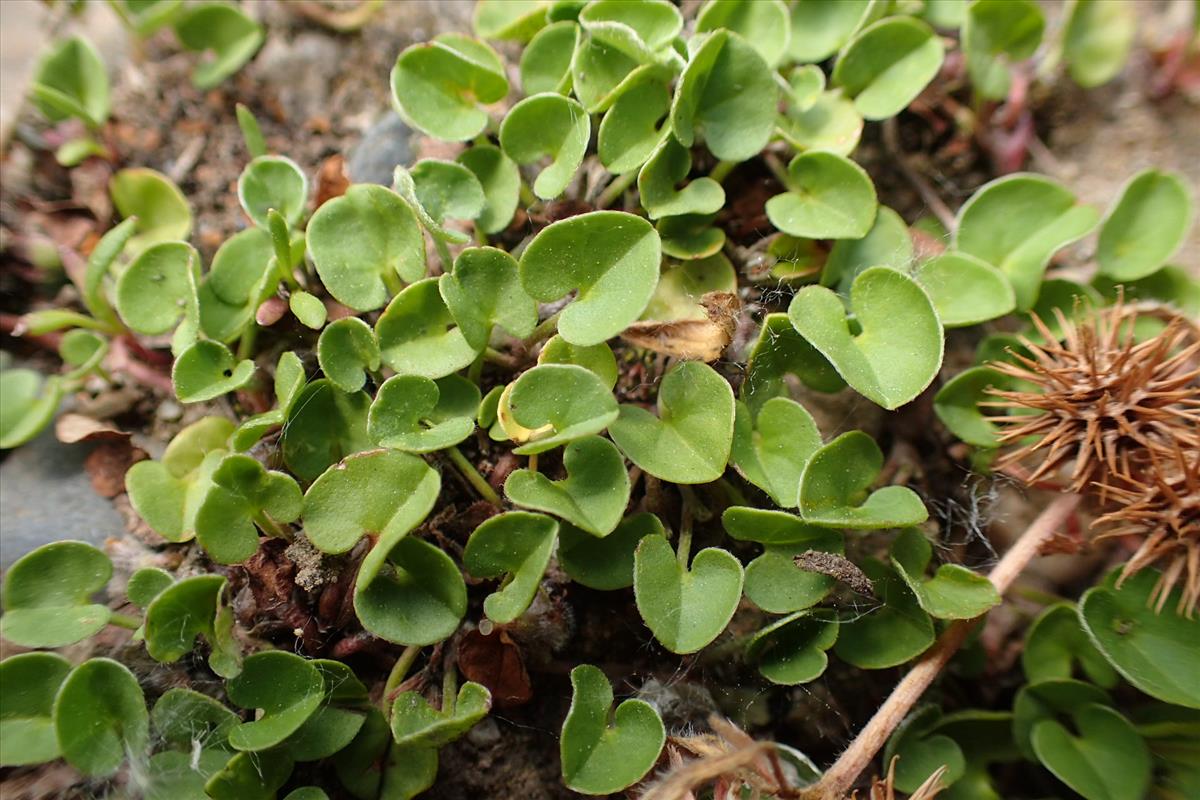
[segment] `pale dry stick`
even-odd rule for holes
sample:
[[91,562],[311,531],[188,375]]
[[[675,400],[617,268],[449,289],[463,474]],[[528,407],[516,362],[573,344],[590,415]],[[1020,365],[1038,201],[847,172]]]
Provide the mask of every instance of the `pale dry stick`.
[[[959,648],[980,618],[956,621],[946,629],[934,644],[896,686],[891,694],[850,745],[816,785],[802,793],[803,800],[840,800],[870,763],[892,733]],[[1081,495],[1065,494],[1052,501],[1039,515],[987,576],[1002,596],[1044,545],[1079,504]]]

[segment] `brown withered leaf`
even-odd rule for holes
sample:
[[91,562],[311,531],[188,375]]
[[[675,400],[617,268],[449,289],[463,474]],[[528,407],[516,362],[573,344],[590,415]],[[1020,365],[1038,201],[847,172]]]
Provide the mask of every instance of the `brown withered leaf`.
[[735,331],[740,302],[735,294],[726,292],[709,292],[702,296],[699,301],[708,317],[704,319],[686,319],[670,321],[643,321],[634,323],[621,333],[621,337],[632,344],[650,350],[679,358],[709,362],[717,360],[729,345]]
[[528,702],[532,697],[531,681],[525,667],[520,648],[504,630],[487,635],[472,629],[460,639],[458,651],[458,665],[465,677],[488,688],[496,705],[502,708],[512,708]]
[[93,489],[98,494],[107,498],[113,498],[125,491],[125,474],[132,465],[147,458],[146,452],[134,446],[126,439],[121,440],[101,441],[85,458],[84,467],[89,475]]
[[95,419],[89,416],[72,412],[61,414],[55,424],[55,433],[58,440],[63,443],[68,444],[83,442],[109,440],[128,440],[131,434],[120,429],[111,423]]
[[315,207],[318,208],[329,200],[343,195],[351,183],[345,172],[345,161],[342,155],[336,154],[325,159],[318,172],[315,199]]

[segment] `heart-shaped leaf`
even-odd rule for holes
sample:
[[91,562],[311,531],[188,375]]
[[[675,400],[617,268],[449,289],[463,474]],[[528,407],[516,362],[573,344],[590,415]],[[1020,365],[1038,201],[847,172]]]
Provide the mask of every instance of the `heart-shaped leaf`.
[[708,0],[701,9],[696,20],[696,33],[702,33],[722,28],[735,32],[753,45],[769,66],[774,67],[783,58],[789,45],[791,32],[787,6],[780,0]]
[[249,417],[241,423],[231,437],[231,443],[235,451],[246,451],[255,444],[271,429],[282,424],[290,411],[293,403],[305,385],[306,378],[303,364],[294,352],[286,351],[279,357],[274,376],[274,389],[277,407],[269,411]]
[[741,398],[755,414],[768,399],[789,393],[784,379],[787,374],[794,374],[807,386],[817,391],[832,392],[845,388],[845,382],[825,357],[797,331],[785,314],[773,313],[765,316],[758,337],[747,357],[746,374],[741,391]]
[[124,323],[135,332],[150,335],[162,334],[172,330],[186,311],[188,304],[195,296],[200,274],[199,256],[191,246],[183,242],[164,242],[145,248],[121,275],[116,286],[116,307]]
[[796,685],[813,681],[824,672],[828,662],[826,651],[837,641],[839,625],[835,621],[819,619],[808,612],[800,612],[783,618],[756,633],[749,641],[746,651],[747,658],[757,663],[758,671],[772,683],[787,685]]
[[651,219],[687,214],[708,214],[718,212],[725,204],[725,194],[720,184],[708,177],[696,178],[681,189],[674,188],[689,175],[692,164],[691,154],[673,137],[666,137],[649,158],[638,175],[638,188],[642,204]]
[[540,171],[533,185],[534,194],[543,199],[551,199],[561,194],[570,182],[581,163],[590,137],[590,118],[581,105],[572,99],[550,92],[525,98],[509,111],[500,127],[500,142],[504,152],[518,164],[527,165],[549,156],[551,163]]
[[[833,364],[843,379],[858,392],[884,408],[895,409],[913,400],[932,382],[941,365],[944,345],[942,325],[929,298],[917,283],[902,273],[885,267],[876,267],[864,271],[854,280],[849,300],[862,333],[853,334],[846,317],[846,310],[838,296],[825,287],[809,286],[797,293],[789,307],[788,316],[796,330]],[[894,330],[905,330],[905,337],[894,336]]]
[[346,317],[330,323],[321,333],[318,343],[318,359],[322,372],[339,388],[348,393],[354,393],[363,388],[367,379],[367,371],[376,372],[380,368],[381,356],[379,344],[371,327],[357,317]]
[[[1200,710],[1200,674],[1187,666],[1194,657],[1194,644],[1200,631],[1200,620],[1170,610],[1158,611],[1150,604],[1161,576],[1153,570],[1145,569],[1130,577],[1117,589],[1113,575],[1103,584],[1087,591],[1080,600],[1079,609],[1081,623],[1094,644],[1118,672],[1140,690],[1165,702]],[[1178,587],[1162,605],[1173,609],[1182,591]]]
[[672,134],[687,148],[702,138],[710,151],[720,160],[741,161],[756,155],[766,144],[773,130],[779,91],[770,67],[754,47],[735,33],[722,29],[707,35],[692,54],[677,86],[671,110]]
[[1023,670],[1030,684],[1047,680],[1072,678],[1078,666],[1089,681],[1103,688],[1112,688],[1117,683],[1117,674],[1087,636],[1081,624],[1076,607],[1069,603],[1060,603],[1049,607],[1038,616],[1029,628],[1021,658]]
[[605,343],[589,346],[575,346],[556,334],[543,347],[538,356],[538,365],[563,364],[584,367],[598,376],[609,391],[614,388],[618,378],[618,368],[612,349]]
[[995,586],[985,577],[957,564],[940,564],[932,578],[925,578],[924,574],[932,558],[932,545],[919,529],[910,527],[903,530],[893,543],[891,549],[891,563],[914,594],[922,608],[933,617],[940,619],[972,619],[985,613],[989,609],[999,604],[1000,598]]
[[240,723],[229,732],[228,741],[234,749],[242,751],[259,751],[278,745],[294,732],[319,708],[325,692],[324,682],[320,671],[310,662],[290,652],[270,650],[252,654],[245,659],[242,672],[226,682],[227,695],[232,703],[245,709],[262,709],[253,721]]
[[66,761],[85,775],[104,778],[115,773],[128,757],[143,759],[149,743],[149,718],[142,690],[135,676],[123,665],[108,658],[92,658],[72,670],[60,687],[55,699],[52,713],[58,744]]
[[1193,201],[1186,185],[1177,175],[1156,170],[1145,170],[1131,179],[1100,227],[1097,254],[1101,274],[1118,281],[1136,280],[1152,274],[1164,264],[1183,241],[1193,221]]
[[722,513],[722,522],[727,533],[736,540],[756,542],[767,545],[777,545],[802,543],[811,541],[815,538],[825,539],[828,533],[827,529],[808,524],[798,516],[784,511],[761,509],[742,506],[731,506]]
[[771,495],[776,504],[785,508],[794,508],[798,503],[800,477],[809,458],[821,445],[821,438],[815,422],[805,408],[791,399],[776,397],[766,401],[755,416],[744,402],[738,401],[731,455],[732,462],[742,476]]
[[238,337],[252,323],[255,312],[264,294],[272,289],[273,246],[270,234],[261,228],[249,228],[228,238],[216,252],[211,266],[198,289],[201,328],[208,337],[227,343]]
[[2,369],[0,373],[0,449],[14,448],[32,439],[48,425],[57,412],[63,393],[62,383],[54,378],[44,378],[38,371],[27,369]]
[[376,450],[350,456],[326,471],[310,486],[304,497],[303,514],[306,535],[315,546],[327,553],[341,553],[350,550],[364,534],[376,534],[389,541],[398,540],[423,520],[432,506],[440,487],[439,475],[419,457],[391,450]]
[[[767,545],[763,553],[746,566],[745,594],[747,598],[768,613],[790,613],[811,607],[825,598],[836,585],[836,580],[829,575],[804,569],[796,563],[796,557],[812,551],[841,555],[844,550],[844,541],[840,532],[823,529],[807,528],[807,537],[792,542]],[[741,511],[754,511],[750,509],[737,509]]]
[[873,584],[876,596],[882,601],[882,606],[841,623],[835,651],[839,658],[861,669],[881,669],[899,665],[924,652],[934,641],[935,635],[933,621],[921,608],[916,598],[893,569],[874,559],[867,559],[860,566]]
[[6,688],[0,696],[0,765],[7,767],[37,764],[53,760],[61,754],[53,725],[52,712],[55,697],[71,669],[70,661],[55,653],[29,652],[11,656],[0,662],[0,683]]
[[997,179],[980,188],[959,210],[952,243],[954,249],[981,259],[999,268],[1009,278],[1015,292],[1018,310],[1027,310],[1036,302],[1046,263],[1056,251],[1089,233],[1098,222],[1098,212],[1090,206],[1078,204],[1074,194],[1048,178],[1027,174],[1016,174]]
[[377,709],[368,710],[364,723],[355,739],[332,759],[340,780],[350,793],[357,798],[376,798],[380,796],[380,789],[386,782],[387,792],[394,792],[401,798],[410,798],[431,787],[436,777],[438,764],[437,750],[424,747],[399,747],[394,745],[387,721]]
[[846,157],[857,147],[862,135],[864,120],[852,101],[844,96],[841,89],[820,92],[811,106],[803,109],[790,105],[784,114],[776,117],[777,131],[790,144],[800,151],[825,151]]
[[578,297],[563,310],[558,325],[559,334],[570,343],[583,346],[598,344],[618,334],[639,317],[654,291],[661,257],[659,236],[648,222],[634,215],[609,210],[583,214],[553,223],[540,231],[522,253],[519,266],[521,281],[529,295],[543,303],[558,300],[573,290],[578,290]]
[[554,548],[559,526],[552,518],[537,514],[515,511],[492,517],[477,527],[471,535],[463,554],[463,564],[472,575],[482,578],[506,577],[500,588],[484,600],[484,611],[491,620],[503,624],[514,621],[528,608],[536,593]]
[[314,214],[307,227],[308,248],[323,285],[336,300],[358,311],[369,311],[382,307],[399,288],[397,276],[407,282],[417,281],[424,276],[426,267],[424,241],[416,215],[403,199],[385,187],[373,185],[353,185],[341,196],[325,202]]
[[219,3],[212,3],[190,7],[173,20],[173,28],[181,44],[187,49],[200,52],[211,51],[212,55],[193,70],[192,81],[201,91],[213,88],[235,73],[253,57],[265,39],[265,29],[236,6]]
[[1070,6],[1063,35],[1063,59],[1073,80],[1084,88],[1092,88],[1106,83],[1118,74],[1127,61],[1136,31],[1136,7],[1129,4],[1086,0]]
[[228,439],[233,430],[232,421],[218,417],[204,417],[180,431],[170,442],[160,462],[146,460],[135,464],[126,472],[125,481],[131,504],[152,529],[170,542],[186,541],[195,535],[195,516],[211,485],[211,476],[223,458]]
[[658,416],[640,407],[622,404],[619,417],[610,426],[610,435],[627,457],[646,472],[668,482],[684,484],[708,483],[722,476],[729,458],[733,436],[735,405],[732,390],[727,382],[709,366],[696,362],[682,362],[673,367],[662,380],[657,400]]
[[199,747],[195,754],[176,750],[168,750],[157,753],[149,758],[142,780],[145,800],[208,800],[209,796],[205,792],[205,785],[211,777],[221,772],[230,759],[229,752],[213,748]]
[[483,208],[474,220],[476,225],[484,234],[492,234],[505,229],[512,220],[519,200],[521,181],[518,166],[501,149],[489,144],[476,144],[458,156],[458,161],[469,169],[480,183],[485,199]]
[[856,30],[868,24],[885,12],[887,4],[878,0],[800,0],[790,5],[791,33],[788,52],[789,59],[803,63],[814,63],[823,61],[838,51]]
[[[411,180],[412,197],[406,191],[402,193],[417,212],[423,223],[432,235],[456,243],[464,243],[470,239],[467,235],[458,231],[446,229],[443,224],[446,219],[473,220],[482,212],[486,199],[478,179],[470,169],[459,163],[435,159],[423,159],[416,163],[408,174]],[[398,169],[397,175],[405,174]]]
[[1075,710],[1093,704],[1111,705],[1111,699],[1105,691],[1088,683],[1069,679],[1053,679],[1024,685],[1014,699],[1012,728],[1014,742],[1021,755],[1032,761],[1037,759],[1032,743],[1032,730],[1039,723],[1059,717],[1065,718]]
[[695,555],[689,568],[681,562],[665,537],[649,536],[642,539],[635,553],[634,588],[637,606],[643,620],[658,641],[671,651],[682,655],[695,652],[711,643],[727,626],[741,598],[743,582],[743,568],[735,557],[720,548],[706,548]]
[[1012,380],[990,367],[983,366],[968,368],[946,382],[934,397],[934,408],[938,417],[951,432],[965,442],[979,447],[992,448],[998,446],[999,426],[988,418],[979,407],[979,403],[992,398],[987,392],[990,388],[1008,388]]
[[802,474],[799,493],[799,510],[804,521],[814,525],[862,530],[916,525],[926,520],[929,514],[919,496],[909,488],[901,486],[889,486],[870,492],[870,488],[883,466],[883,455],[873,438],[860,431],[851,431],[842,435],[815,451]]
[[472,21],[474,30],[477,35],[484,38],[521,41],[526,42],[546,24],[546,0],[482,0],[475,5]]
[[438,279],[429,278],[412,284],[396,295],[375,324],[384,363],[401,374],[421,375],[430,378],[441,378],[468,366],[476,357],[478,350],[469,343],[440,295]]
[[368,695],[366,688],[346,665],[337,661],[321,659],[310,662],[322,675],[324,686],[324,698],[321,705],[284,743],[288,755],[297,762],[316,761],[332,756],[350,744],[365,724],[367,715],[360,709]]
[[318,379],[306,385],[294,399],[286,415],[282,438],[283,459],[291,472],[302,481],[312,481],[346,456],[373,448],[374,444],[368,435],[368,416],[371,399],[365,392],[344,393],[326,379]]
[[196,342],[180,353],[172,368],[172,381],[176,395],[181,402],[192,403],[210,400],[242,387],[250,381],[255,371],[255,363],[249,359],[244,359],[239,362],[225,345],[211,340],[202,340]]
[[488,114],[481,106],[503,100],[509,89],[504,67],[496,53],[485,43],[460,34],[449,33],[436,36],[432,42],[411,45],[400,54],[391,73],[392,97],[400,113],[419,130],[436,138],[451,141],[467,141],[483,131],[488,121]]
[[841,239],[836,241],[821,269],[820,280],[821,285],[833,288],[844,296],[849,296],[853,282],[861,272],[873,266],[886,266],[906,271],[913,260],[913,243],[907,224],[893,209],[879,205],[871,230],[862,239]]
[[626,699],[612,712],[613,693],[607,677],[596,667],[584,663],[571,671],[573,693],[571,706],[563,725],[560,743],[560,753],[564,782],[572,790],[587,794],[602,795],[620,791],[640,780],[655,764],[665,742],[665,728],[656,710],[643,700]]
[[464,249],[455,260],[452,273],[444,274],[439,280],[439,291],[446,306],[469,345],[478,350],[487,346],[493,326],[499,326],[516,338],[527,338],[537,325],[537,305],[526,293],[521,284],[516,260],[505,251],[489,247]]
[[966,759],[962,747],[951,737],[939,732],[937,727],[943,716],[937,706],[925,706],[919,708],[903,720],[887,743],[884,754],[889,764],[894,764],[893,772],[897,788],[903,786],[909,791],[916,791],[934,771],[943,770],[943,785],[948,787],[956,784],[966,770]]
[[106,625],[111,615],[109,607],[90,602],[93,595],[104,587],[112,575],[112,563],[103,552],[88,544],[77,541],[60,541],[41,546],[18,559],[8,570],[3,585],[3,604],[5,612],[0,621],[0,637],[25,647],[54,648],[69,645],[93,635]]
[[785,90],[785,100],[789,109],[794,109],[799,112],[807,111],[815,105],[826,87],[826,75],[819,66],[812,64],[794,67],[787,74],[787,86]]
[[107,70],[102,60],[90,42],[79,36],[73,36],[62,41],[39,60],[30,90],[31,98],[40,111],[52,122],[59,122],[72,117],[79,119],[92,128],[98,128],[106,121],[110,108],[110,96]]
[[915,270],[913,276],[928,295],[944,327],[951,328],[973,325],[1011,313],[1016,307],[1015,293],[1005,274],[984,261],[963,253],[947,252],[921,264]]
[[247,455],[233,454],[225,457],[211,476],[212,485],[196,514],[195,523],[197,540],[216,562],[229,564],[244,561],[257,551],[259,543],[256,526],[269,534],[278,534],[280,523],[292,522],[299,517],[302,505],[302,493],[296,481],[285,473],[267,470],[255,459]]
[[858,32],[839,55],[832,76],[835,83],[840,85],[852,97],[859,112],[866,120],[879,120],[894,116],[904,110],[937,74],[943,62],[944,48],[934,31],[923,23],[910,17],[896,16],[881,20]]
[[[526,442],[514,452],[521,455],[530,455],[546,451],[586,436],[602,432],[618,417],[617,402],[600,376],[585,367],[565,364],[542,364],[522,373],[502,398],[499,411],[502,424],[511,435],[524,429],[531,433],[517,437],[518,442]],[[509,416],[516,426],[509,425]]]
[[532,38],[522,51],[519,64],[522,88],[526,96],[549,92],[560,92],[565,94],[570,88],[570,73],[572,59],[576,48],[579,26],[572,21],[564,20],[545,26]]
[[256,753],[248,752],[237,753],[227,761],[224,767],[210,777],[204,786],[204,794],[213,800],[276,800],[278,791],[287,781],[293,771],[294,761],[283,751],[276,750],[270,753],[270,757],[265,758]]
[[147,608],[156,596],[174,583],[174,577],[167,571],[157,567],[145,567],[136,570],[129,578],[126,587],[126,595],[131,603],[143,609]]
[[[420,539],[405,537],[395,541],[394,535],[385,533],[364,560],[357,581],[354,600],[355,611],[364,628],[376,636],[398,644],[424,646],[445,640],[457,629],[467,608],[466,587],[459,568],[451,558],[438,548]],[[427,500],[426,513],[436,496],[436,491]]]
[[394,742],[401,747],[422,747],[439,748],[456,740],[465,734],[487,714],[491,707],[492,697],[487,688],[475,682],[466,682],[459,690],[456,698],[442,701],[446,704],[441,711],[435,711],[419,693],[411,691],[400,694],[393,704],[391,726]]
[[308,181],[302,170],[292,160],[282,156],[259,156],[246,165],[238,180],[238,197],[243,209],[255,224],[264,229],[268,228],[267,211],[274,209],[282,215],[289,226],[296,226],[303,216],[308,198]]
[[671,104],[671,95],[669,87],[659,74],[651,71],[638,72],[637,80],[625,89],[604,116],[598,129],[597,150],[602,164],[613,174],[621,174],[641,167],[669,133],[668,117]]
[[1131,723],[1115,710],[1101,704],[1089,704],[1073,712],[1072,717],[1078,736],[1056,720],[1041,720],[1034,725],[1031,736],[1032,746],[1039,760],[1062,781],[1085,797],[1097,800],[1134,800],[1145,797],[1151,781],[1151,763],[1150,752],[1145,742]]
[[167,176],[149,168],[129,168],[117,172],[110,181],[109,188],[113,203],[122,218],[136,217],[135,235],[128,240],[127,250],[136,254],[151,244],[168,241],[187,240],[192,230],[192,212],[181,191]]
[[515,504],[554,514],[598,536],[604,536],[613,531],[621,519],[629,499],[630,485],[621,454],[613,444],[599,436],[589,436],[571,441],[564,450],[563,462],[568,474],[564,480],[553,481],[535,470],[523,469],[514,471],[505,482],[505,495]]
[[218,619],[222,609],[221,598],[226,586],[226,579],[219,575],[197,575],[180,581],[163,589],[147,607],[144,629],[147,652],[159,662],[175,662],[193,650],[197,636],[202,636],[211,647],[210,665],[216,673],[225,677],[234,677],[241,669],[240,652],[224,646],[216,630]]
[[767,216],[776,228],[793,236],[824,239],[858,239],[868,234],[875,219],[877,204],[875,189],[866,172],[855,163],[833,152],[813,150],[794,157],[788,166],[789,190],[769,199],[766,205]]
[[624,518],[610,534],[601,539],[566,522],[560,526],[557,558],[560,565],[575,582],[593,589],[610,591],[631,587],[634,581],[634,553],[640,541],[648,535],[665,536],[665,531],[661,522],[654,514],[643,512]]
[[430,379],[418,376],[394,376],[381,385],[371,406],[368,418],[368,435],[382,447],[416,453],[432,452],[450,447],[462,441],[474,430],[474,408],[466,415],[451,416],[441,421],[435,421],[441,395],[438,385]]
[[1031,0],[977,0],[968,6],[961,33],[962,48],[966,58],[968,71],[978,93],[989,99],[1001,99],[1008,93],[1011,81],[1009,64],[1031,58],[1041,42],[1046,20],[1039,5]]
[[578,12],[581,31],[572,61],[571,88],[589,113],[604,112],[628,89],[650,73],[665,81],[682,66],[680,56],[669,46],[681,29],[683,16],[673,4],[656,0],[631,4],[606,0],[597,0]]
[[673,4],[664,0],[649,0],[637,3],[627,3],[620,0],[592,0],[579,13],[579,21],[588,31],[602,36],[603,40],[615,47],[625,47],[639,50],[656,51],[670,44],[681,31],[683,22],[682,14]]
[[226,748],[228,733],[241,721],[237,715],[218,700],[190,689],[177,687],[168,689],[156,702],[151,713],[151,719],[155,735],[168,745],[190,751],[194,740],[203,741],[207,747]]
[[723,229],[711,226],[716,215],[684,215],[677,217],[667,217],[658,221],[656,228],[661,237],[661,248],[663,254],[683,260],[691,260],[711,257],[719,253],[727,240]]

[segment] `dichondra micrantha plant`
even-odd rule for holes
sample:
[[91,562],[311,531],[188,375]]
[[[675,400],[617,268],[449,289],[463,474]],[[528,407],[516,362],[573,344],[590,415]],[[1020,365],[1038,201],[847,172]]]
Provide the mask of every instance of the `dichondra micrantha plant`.
[[[949,73],[984,127],[1001,99],[1019,110],[1036,51],[1043,77],[1060,68],[1085,87],[1111,79],[1131,46],[1131,5],[1078,0],[1046,41],[1042,8],[1029,0],[942,2],[715,0],[681,9],[662,0],[483,1],[475,9],[475,36],[451,32],[403,49],[390,76],[395,109],[408,125],[458,154],[396,167],[392,185],[352,184],[313,207],[307,168],[272,150],[249,108],[237,111],[250,158],[236,186],[248,226],[225,240],[207,265],[193,244],[189,202],[167,176],[138,166],[116,171],[109,188],[118,219],[73,274],[80,305],[27,313],[22,332],[61,333],[62,374],[5,368],[0,445],[16,447],[50,423],[63,397],[91,384],[156,375],[146,354],[170,348],[171,373],[150,387],[198,409],[156,459],[134,463],[124,479],[132,507],[176,560],[150,562],[128,575],[117,606],[94,599],[114,577],[109,555],[84,542],[58,541],[23,556],[5,575],[0,634],[26,651],[0,662],[0,764],[17,767],[59,759],[128,795],[161,798],[410,798],[435,785],[440,753],[497,708],[521,706],[544,688],[530,671],[570,672],[559,715],[562,783],[582,795],[844,798],[875,764],[874,797],[999,798],[995,767],[1040,765],[1037,785],[1101,800],[1195,796],[1200,732],[1200,347],[1197,279],[1169,261],[1193,222],[1193,198],[1180,177],[1151,169],[1135,175],[1104,214],[1049,177],[1017,172],[984,184],[952,215],[908,221],[883,204],[855,150],[869,122],[894,141],[898,114]],[[1026,681],[1005,711],[913,705],[1026,565],[1079,507],[1094,515],[1097,538],[1137,539],[1124,563],[1078,600],[1049,603],[1030,626],[1020,658]],[[829,669],[880,670],[916,662],[875,716],[827,771],[787,742],[756,741],[719,716],[699,735],[672,718],[651,671],[604,661],[606,650],[654,652],[672,670],[713,669],[776,713]],[[834,392],[845,406],[934,410],[940,444],[974,466],[1061,493],[987,576],[944,558],[952,531],[932,516],[919,464],[870,434],[809,411]],[[170,21],[184,47],[216,53],[195,74],[200,86],[217,84],[251,58],[264,33],[233,6],[113,3],[140,32]],[[43,63],[32,98],[50,120],[82,119],[90,134],[62,163],[87,158],[108,115],[108,87],[91,46],[71,39]],[[148,683],[137,660],[55,654],[110,626],[127,627],[152,660],[205,676],[190,688]],[[737,227],[737,202],[758,193],[756,233]],[[201,14],[222,15],[230,36],[208,43]],[[977,348],[974,366],[947,363],[947,343]],[[728,692],[723,711],[748,714],[747,693]]]

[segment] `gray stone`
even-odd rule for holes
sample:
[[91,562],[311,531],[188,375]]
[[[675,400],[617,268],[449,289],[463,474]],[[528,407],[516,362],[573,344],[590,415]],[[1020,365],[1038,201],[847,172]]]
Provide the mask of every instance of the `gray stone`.
[[409,162],[412,152],[410,142],[412,131],[395,112],[388,112],[367,130],[359,144],[351,151],[347,164],[348,175],[353,182],[391,185],[395,167]]
[[21,556],[41,545],[58,540],[75,539],[101,546],[106,538],[121,535],[124,530],[123,521],[109,500],[95,494],[82,464],[91,448],[85,444],[66,445],[57,441],[51,429],[36,439],[8,454],[0,465],[0,567],[5,569]]

